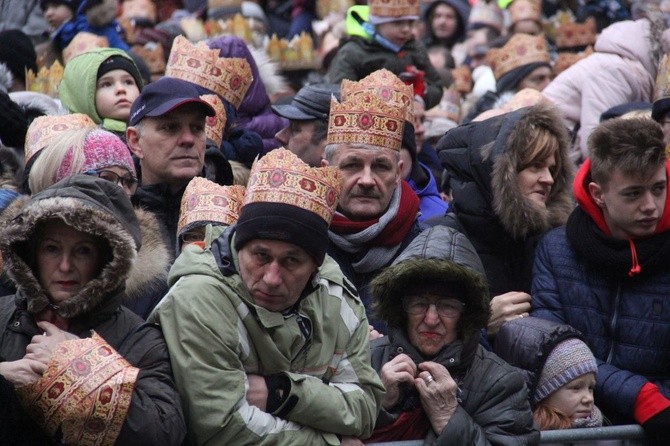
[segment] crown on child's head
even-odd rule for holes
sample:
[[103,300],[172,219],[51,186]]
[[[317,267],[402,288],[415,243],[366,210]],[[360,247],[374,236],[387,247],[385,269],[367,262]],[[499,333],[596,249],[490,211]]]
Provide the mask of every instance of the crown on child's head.
[[542,35],[534,36],[520,33],[513,35],[511,39],[501,48],[493,48],[488,51],[487,56],[490,66],[493,71],[495,79],[498,80],[505,74],[519,67],[533,63],[544,63],[549,64],[550,58],[546,45],[545,39]]
[[216,116],[206,117],[206,137],[212,140],[217,148],[220,146],[223,140],[223,135],[227,119],[225,108],[223,103],[218,95],[201,95],[200,98],[210,104],[216,112]]
[[219,57],[219,49],[210,49],[204,41],[193,45],[184,36],[178,36],[174,41],[165,72],[166,76],[185,80],[205,88],[217,94],[229,102],[237,109],[240,105],[253,79],[251,67],[245,58],[225,58]]
[[419,16],[420,12],[420,0],[369,0],[368,2],[370,15],[378,17],[398,17]]

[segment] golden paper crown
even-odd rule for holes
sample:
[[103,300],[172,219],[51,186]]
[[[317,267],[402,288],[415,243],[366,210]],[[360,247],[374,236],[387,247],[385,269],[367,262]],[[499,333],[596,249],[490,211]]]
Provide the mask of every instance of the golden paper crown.
[[490,66],[493,71],[495,79],[498,80],[505,74],[516,68],[533,63],[549,63],[550,58],[543,35],[534,36],[525,34],[514,34],[510,40],[501,48],[493,48],[488,51],[487,56]]
[[188,184],[184,192],[181,203],[177,234],[181,235],[199,224],[216,223],[229,226],[237,221],[242,204],[244,200],[245,186],[223,186],[201,177],[194,177]]
[[568,23],[560,25],[556,30],[555,42],[557,49],[571,48],[576,47],[584,47],[595,44],[597,36],[597,31],[595,22],[591,16],[590,18],[583,23]]
[[57,59],[49,68],[41,67],[36,75],[31,69],[26,69],[26,91],[40,92],[54,98],[58,97],[58,88],[63,76],[64,68]]
[[227,8],[233,9],[236,8],[241,8],[242,0],[208,0],[207,5],[208,9]]
[[66,131],[97,127],[95,123],[88,115],[77,113],[62,115],[51,115],[39,116],[32,121],[26,133],[25,150],[25,164],[39,152],[61,136]]
[[661,99],[670,97],[670,59],[667,53],[662,58],[658,66],[657,76],[656,80],[655,89],[654,101]]
[[414,124],[413,89],[411,85],[407,85],[393,73],[386,69],[381,69],[372,73],[359,81],[352,81],[345,79],[341,82],[341,98],[342,102],[352,100],[357,96],[368,94],[376,95],[380,100],[391,107],[395,107],[404,114],[405,121]]
[[126,0],[121,3],[122,8],[121,19],[146,19],[153,23],[156,23],[157,12],[156,3],[152,0]]
[[148,42],[143,45],[136,45],[132,46],[132,50],[146,63],[150,73],[153,77],[161,77],[165,72],[166,64],[163,47],[162,45],[156,42]]
[[308,69],[315,69],[318,65],[318,61],[315,53],[313,40],[310,35],[303,31],[299,36],[294,36],[292,40],[280,39],[274,33],[271,38],[266,40],[265,49],[271,60],[279,64],[280,69],[285,70]]
[[240,105],[253,79],[251,68],[245,58],[225,58],[219,57],[219,49],[210,49],[203,41],[192,45],[184,36],[177,36],[174,41],[168,61],[165,74],[168,76],[188,81],[205,88],[219,95],[229,102],[237,109]]
[[369,14],[378,17],[393,17],[416,16],[420,15],[420,0],[368,0],[369,10]]
[[579,53],[565,52],[560,52],[557,56],[552,67],[552,73],[554,77],[558,76],[562,71],[564,71],[582,59],[586,58],[588,56],[593,53],[593,47],[589,46],[585,51]]
[[292,152],[282,147],[271,151],[253,163],[243,205],[253,203],[278,203],[290,205],[312,212],[330,224],[339,200],[339,196],[342,186],[342,172],[337,168],[332,166],[315,168],[309,166],[305,163]]
[[225,108],[223,103],[218,95],[203,95],[199,97],[213,107],[216,112],[215,116],[206,117],[206,136],[213,141],[217,148],[220,146],[223,139],[223,135],[227,119]]
[[373,145],[399,151],[401,147],[405,116],[404,111],[383,101],[375,94],[368,93],[354,96],[351,100],[343,100],[341,104],[333,97],[331,101],[327,139],[327,144],[364,144]]
[[479,0],[472,7],[468,20],[468,25],[474,25],[476,24],[489,26],[502,32],[504,19],[502,11],[495,2],[487,3],[485,1]]
[[79,32],[63,50],[63,59],[65,64],[77,55],[88,52],[95,51],[101,48],[105,48],[109,47],[109,43],[106,38],[98,35],[87,32]]
[[510,18],[510,22],[512,25],[522,20],[532,20],[541,23],[541,5],[539,1],[531,0],[514,0],[508,8]]

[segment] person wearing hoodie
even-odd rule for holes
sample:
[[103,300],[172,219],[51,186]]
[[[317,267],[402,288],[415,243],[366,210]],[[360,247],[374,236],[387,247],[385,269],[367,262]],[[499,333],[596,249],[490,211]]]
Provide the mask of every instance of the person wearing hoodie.
[[384,383],[386,391],[371,442],[427,439],[427,444],[448,445],[530,445],[539,443],[539,433],[534,425],[524,379],[521,373],[479,344],[479,331],[486,326],[489,314],[489,297],[483,268],[474,248],[464,235],[452,228],[436,226],[421,233],[395,261],[372,281],[371,286],[375,311],[389,326],[388,335],[371,342],[371,361]]
[[598,124],[601,114],[612,107],[620,104],[637,101],[652,102],[658,63],[662,55],[661,34],[665,25],[646,19],[633,21],[628,20],[614,23],[603,30],[596,40],[593,53],[562,72],[541,92],[560,109],[576,136],[570,158],[578,164],[588,157],[587,142],[590,134]]
[[467,235],[482,260],[488,281],[491,298],[492,315],[488,328],[489,335],[495,335],[501,324],[507,320],[529,315],[530,306],[531,273],[535,247],[540,237],[551,228],[564,224],[574,205],[570,192],[573,169],[568,157],[568,136],[558,111],[551,104],[540,102],[532,107],[527,107],[480,122],[475,122],[452,129],[438,142],[437,151],[443,166],[448,171],[453,199],[446,217],[435,222],[454,227]]
[[595,396],[604,415],[616,424],[640,423],[645,430],[649,444],[667,444],[667,433],[670,428],[670,343],[670,307],[667,303],[670,275],[667,259],[670,254],[670,208],[667,191],[668,173],[670,169],[660,126],[649,118],[605,120],[592,132],[588,142],[590,157],[581,166],[574,181],[573,190],[579,206],[571,213],[566,225],[549,232],[538,245],[533,274],[531,315],[570,325],[582,332],[599,363]]
[[461,42],[466,38],[467,26],[471,8],[470,4],[465,0],[437,0],[431,3],[426,3],[422,14],[422,18],[426,24],[426,30],[424,38],[424,43],[426,47],[437,46],[443,46],[451,50],[457,43]]
[[93,176],[74,175],[33,196],[16,218],[5,224],[0,241],[5,266],[18,286],[16,294],[0,298],[0,391],[3,403],[0,409],[0,443],[30,445],[81,444],[105,444],[180,445],[186,433],[180,400],[173,379],[166,345],[160,330],[154,325],[148,324],[123,306],[125,283],[141,244],[139,227],[130,201],[124,191],[114,183]]

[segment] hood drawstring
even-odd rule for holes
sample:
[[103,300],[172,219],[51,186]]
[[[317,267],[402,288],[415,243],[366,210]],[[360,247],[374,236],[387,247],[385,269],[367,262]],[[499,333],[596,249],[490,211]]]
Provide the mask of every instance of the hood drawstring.
[[635,246],[633,241],[632,238],[629,242],[630,248],[631,250],[632,266],[628,273],[628,277],[633,277],[641,272],[641,267],[638,261],[638,258]]

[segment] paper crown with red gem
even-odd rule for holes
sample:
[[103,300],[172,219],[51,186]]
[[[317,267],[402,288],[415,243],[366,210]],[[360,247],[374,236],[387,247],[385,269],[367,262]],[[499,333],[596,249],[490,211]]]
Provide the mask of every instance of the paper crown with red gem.
[[176,36],[170,54],[165,72],[166,76],[185,80],[205,88],[217,94],[229,102],[237,109],[240,105],[253,79],[251,67],[245,58],[225,58],[219,57],[219,49],[209,49],[205,42],[191,43],[183,36]]
[[187,186],[181,201],[180,214],[177,229],[177,235],[179,236],[196,227],[208,224],[233,225],[237,220],[244,200],[245,186],[223,186],[201,177],[194,177]]
[[339,195],[342,185],[342,175],[339,169],[335,167],[310,167],[288,149],[280,148],[271,151],[267,154],[254,162],[251,170],[244,201],[244,205],[255,203],[277,203],[291,205],[311,212],[330,224],[339,199]]
[[579,47],[584,47],[595,44],[597,36],[597,31],[595,21],[591,17],[583,23],[568,22],[560,25],[556,30],[555,42],[558,50],[563,49]]
[[369,9],[369,14],[381,18],[391,18],[418,17],[420,14],[420,0],[368,0]]
[[26,164],[40,151],[56,140],[61,137],[64,132],[72,130],[77,130],[96,127],[95,123],[87,114],[73,113],[64,115],[46,115],[35,118],[31,123],[27,131],[26,136],[24,158]]
[[406,120],[413,122],[413,107],[411,86],[407,86],[394,75],[386,70],[380,70],[357,82],[343,81],[341,89],[341,102],[331,98],[327,144],[364,144],[382,147],[398,151],[401,147],[404,124]]
[[504,74],[508,73],[514,69],[533,63],[550,63],[550,56],[546,44],[545,39],[542,35],[534,36],[526,34],[514,34],[508,42],[501,48],[493,48],[488,51],[487,56],[488,61],[496,79],[499,80]]
[[216,146],[219,147],[223,140],[223,134],[227,120],[227,116],[224,105],[219,96],[217,95],[201,95],[200,98],[210,104],[216,112],[216,116],[207,117],[206,122],[206,137],[212,140]]

